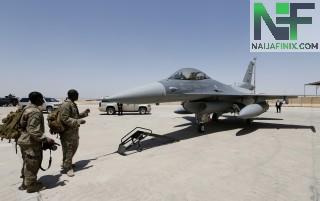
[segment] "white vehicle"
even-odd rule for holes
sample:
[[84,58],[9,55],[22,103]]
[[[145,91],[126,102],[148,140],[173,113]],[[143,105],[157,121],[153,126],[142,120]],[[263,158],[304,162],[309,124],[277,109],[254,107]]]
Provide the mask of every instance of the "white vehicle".
[[[123,112],[138,112],[141,114],[145,114],[150,113],[151,109],[151,105],[149,104],[123,104],[123,108],[122,106]],[[103,99],[99,103],[99,110],[102,112],[107,112],[108,115],[116,114],[116,113],[118,110],[117,103],[113,102],[109,102]]]
[[[49,98],[45,97],[44,100],[44,104],[42,106],[43,111],[48,111],[46,112],[51,113],[53,110],[58,108],[62,103],[62,102],[54,98]],[[21,98],[19,102],[19,106],[22,108],[23,108],[29,104],[30,103],[29,98]]]

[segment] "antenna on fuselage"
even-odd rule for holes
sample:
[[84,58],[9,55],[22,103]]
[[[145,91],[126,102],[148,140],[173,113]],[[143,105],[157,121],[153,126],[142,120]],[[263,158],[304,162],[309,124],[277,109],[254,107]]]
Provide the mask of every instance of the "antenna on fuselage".
[[254,88],[254,94],[256,94],[256,62],[257,58],[255,56],[253,59],[254,66],[254,70],[253,68],[254,72],[254,84],[253,82]]

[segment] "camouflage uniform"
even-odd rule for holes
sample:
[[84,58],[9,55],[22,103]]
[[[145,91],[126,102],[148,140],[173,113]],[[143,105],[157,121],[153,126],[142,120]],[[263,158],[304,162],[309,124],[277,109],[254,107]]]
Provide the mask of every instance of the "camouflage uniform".
[[20,125],[22,129],[22,133],[18,140],[18,145],[20,146],[22,155],[23,162],[23,166],[21,171],[23,180],[23,184],[27,187],[31,186],[36,185],[37,181],[37,174],[41,165],[42,159],[42,143],[45,139],[44,132],[44,118],[42,113],[40,109],[36,105],[30,104],[25,109],[23,113],[20,121]]
[[63,124],[65,128],[64,132],[60,133],[60,138],[62,147],[63,155],[63,168],[64,170],[68,170],[72,168],[72,159],[77,150],[79,143],[79,128],[80,126],[79,119],[86,117],[88,114],[84,112],[83,113],[79,113],[76,103],[72,102],[72,101],[68,99],[63,102],[60,108],[61,121]]

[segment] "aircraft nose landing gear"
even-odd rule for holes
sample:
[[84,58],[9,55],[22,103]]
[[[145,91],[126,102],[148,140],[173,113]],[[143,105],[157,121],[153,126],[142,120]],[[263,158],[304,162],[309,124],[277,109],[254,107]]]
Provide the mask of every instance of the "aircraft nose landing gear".
[[205,124],[209,122],[210,120],[210,114],[195,114],[196,121],[198,130],[198,132],[203,133],[205,132]]

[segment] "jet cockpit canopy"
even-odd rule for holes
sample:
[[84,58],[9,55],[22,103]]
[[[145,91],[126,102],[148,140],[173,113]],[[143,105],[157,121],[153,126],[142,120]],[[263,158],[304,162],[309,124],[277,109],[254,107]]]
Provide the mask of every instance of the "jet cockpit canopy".
[[199,70],[192,68],[184,68],[182,69],[181,69],[176,72],[171,76],[167,79],[180,80],[198,80],[211,79],[207,75]]

